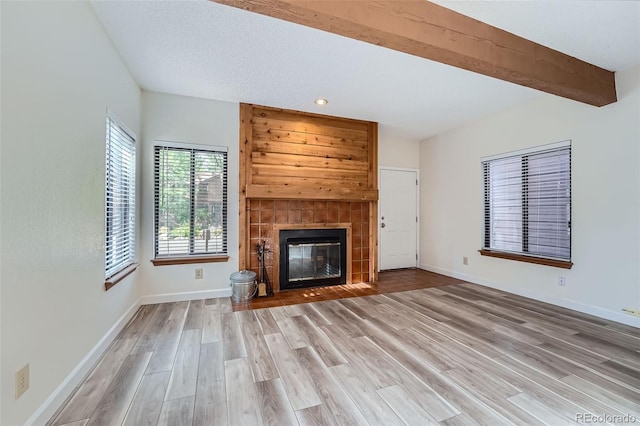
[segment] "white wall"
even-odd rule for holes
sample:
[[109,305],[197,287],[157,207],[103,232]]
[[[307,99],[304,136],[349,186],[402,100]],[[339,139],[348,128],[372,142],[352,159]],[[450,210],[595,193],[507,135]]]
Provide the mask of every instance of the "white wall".
[[[140,123],[140,89],[128,71],[89,4],[84,2],[1,2],[2,60],[1,197],[2,213],[1,266],[2,297],[1,314],[2,359],[1,363],[2,425],[24,424],[117,321],[134,305],[138,297],[134,274],[107,292],[104,288],[104,228],[105,116],[107,106],[139,135]],[[30,363],[31,387],[18,401],[14,400],[14,371]]]
[[[208,297],[225,294],[214,290],[229,291],[229,275],[238,269],[238,207],[239,203],[238,184],[239,108],[239,104],[143,91],[142,99],[143,156],[142,177],[143,196],[142,201],[141,264],[139,269],[142,296],[149,296],[189,292],[211,292]],[[150,261],[154,257],[153,234],[154,230],[153,159],[153,144],[155,140],[163,140],[228,147],[228,245],[230,260],[225,263],[212,263],[168,266],[153,266]],[[194,277],[195,267],[203,267],[204,279],[198,281]],[[169,299],[152,298],[147,297],[142,300],[152,302]]]
[[[2,399],[3,394],[2,377],[1,370],[2,372],[2,335],[1,318],[2,296],[2,275],[0,272],[0,423],[2,420]],[[0,173],[0,242],[2,239],[2,173]],[[2,133],[0,130],[0,166],[2,163]],[[0,65],[0,93],[2,93],[2,68]],[[2,125],[1,102],[0,103],[0,129],[3,129]],[[2,248],[0,244],[0,267],[2,264]],[[2,48],[2,31],[0,31],[0,52]],[[0,24],[2,21],[2,8],[0,5]]]
[[417,169],[420,167],[420,141],[408,139],[397,135],[394,131],[386,126],[381,124],[378,130],[378,159],[379,166],[402,168]]
[[[623,307],[639,308],[640,304],[640,196],[640,67],[636,67],[617,73],[616,80],[619,102],[605,107],[597,108],[549,95],[544,95],[445,134],[421,142],[420,166],[423,183],[421,187],[421,268],[438,272],[640,326],[640,320],[620,312]],[[480,164],[481,157],[559,141],[572,139],[572,254],[573,268],[568,270],[480,256],[482,216],[482,178]],[[559,275],[567,276],[567,287],[557,285]],[[469,256],[469,266],[462,265],[463,256]]]

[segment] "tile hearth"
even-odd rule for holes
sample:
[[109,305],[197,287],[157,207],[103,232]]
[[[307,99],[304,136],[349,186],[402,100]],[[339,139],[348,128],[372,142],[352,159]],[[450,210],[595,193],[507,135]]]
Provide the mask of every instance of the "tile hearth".
[[233,311],[238,311],[315,302],[320,301],[389,293],[455,284],[464,281],[418,269],[400,269],[402,270],[384,271],[379,274],[379,281],[375,283],[356,283],[352,284],[281,291],[270,297],[257,298],[247,303],[238,303],[232,302]]

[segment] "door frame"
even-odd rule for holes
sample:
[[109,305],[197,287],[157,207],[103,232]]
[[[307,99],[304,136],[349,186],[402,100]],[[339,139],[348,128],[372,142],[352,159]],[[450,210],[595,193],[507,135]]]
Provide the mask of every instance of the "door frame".
[[[404,168],[398,167],[380,166],[378,169],[378,188],[380,192],[382,177],[381,179],[382,170],[408,172],[415,172],[418,184],[416,186],[416,215],[417,219],[416,226],[417,230],[416,235],[416,257],[415,267],[419,269],[420,261],[420,227],[421,223],[420,212],[421,207],[420,202],[420,186],[421,182],[420,177],[420,170],[413,168]],[[379,242],[376,271],[380,272],[381,259],[382,251],[380,246],[381,240],[381,231],[380,226],[382,222],[381,208],[382,206],[381,197],[379,197],[378,206],[378,225]]]

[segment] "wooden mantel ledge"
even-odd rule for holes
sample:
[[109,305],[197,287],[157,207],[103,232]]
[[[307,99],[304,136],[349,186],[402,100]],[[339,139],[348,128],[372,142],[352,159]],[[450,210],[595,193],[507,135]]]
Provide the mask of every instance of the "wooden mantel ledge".
[[318,201],[322,200],[329,201],[352,201],[356,202],[365,201],[378,201],[378,189],[356,189],[340,187],[330,188],[313,188],[313,189],[282,185],[247,185],[245,193],[247,199],[289,199],[312,200]]

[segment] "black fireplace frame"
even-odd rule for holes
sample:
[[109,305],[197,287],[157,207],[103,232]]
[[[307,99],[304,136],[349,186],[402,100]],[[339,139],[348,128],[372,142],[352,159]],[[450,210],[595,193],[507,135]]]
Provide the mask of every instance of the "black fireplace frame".
[[[279,277],[280,291],[285,290],[334,285],[346,284],[347,280],[347,228],[319,228],[317,229],[283,229],[279,231],[279,246],[280,250],[279,267]],[[289,254],[289,243],[323,243],[326,242],[340,242],[340,263],[341,275],[338,277],[299,281],[290,281],[288,264]]]

